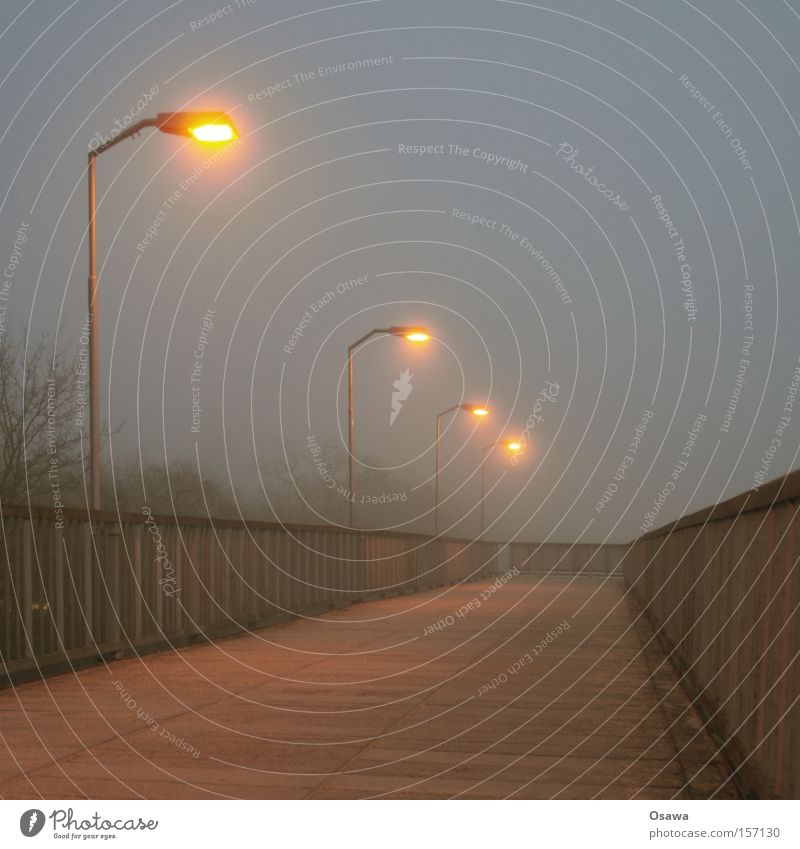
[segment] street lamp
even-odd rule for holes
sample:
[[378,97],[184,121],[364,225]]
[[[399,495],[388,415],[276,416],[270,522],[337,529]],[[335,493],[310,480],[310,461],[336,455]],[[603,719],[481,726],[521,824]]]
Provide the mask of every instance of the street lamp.
[[484,537],[485,517],[485,473],[487,458],[487,453],[497,446],[501,445],[514,454],[518,454],[522,449],[522,445],[519,441],[513,440],[499,440],[484,447],[482,452],[481,475],[481,503],[480,526],[480,538],[482,541]]
[[95,161],[98,156],[122,140],[136,136],[145,128],[155,127],[163,132],[192,138],[203,143],[218,143],[230,141],[238,136],[233,123],[224,112],[175,112],[171,113],[159,113],[156,118],[142,119],[88,152],[89,243],[88,312],[90,331],[89,359],[90,377],[89,395],[90,417],[90,454],[91,508],[98,511],[101,507],[100,459],[99,362],[99,321],[98,284],[96,268],[96,236]]
[[348,441],[349,466],[348,477],[349,525],[351,529],[355,527],[355,511],[354,472],[355,461],[354,454],[354,432],[355,426],[354,403],[354,394],[353,355],[356,348],[373,336],[381,334],[402,337],[413,343],[421,343],[430,340],[430,334],[426,328],[411,326],[392,326],[392,327],[374,329],[357,340],[348,347],[348,414],[349,418]]
[[487,416],[490,412],[485,406],[473,404],[458,404],[448,408],[440,413],[436,417],[435,469],[435,536],[438,537],[439,533],[439,483],[440,455],[439,451],[441,431],[441,418],[451,412],[458,410],[469,412],[480,418]]

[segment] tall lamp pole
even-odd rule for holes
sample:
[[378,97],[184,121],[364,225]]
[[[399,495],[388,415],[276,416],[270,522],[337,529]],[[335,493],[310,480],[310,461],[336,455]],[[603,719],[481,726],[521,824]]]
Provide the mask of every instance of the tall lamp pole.
[[98,286],[96,263],[96,216],[95,161],[99,155],[125,139],[136,136],[144,129],[154,127],[166,133],[190,137],[202,142],[211,143],[228,142],[236,137],[236,131],[231,120],[223,112],[176,112],[172,113],[160,113],[154,118],[142,119],[88,152],[89,245],[88,320],[90,331],[89,356],[90,384],[89,389],[90,423],[90,456],[91,510],[101,510],[101,481],[100,474],[101,452],[100,413],[99,315]]
[[481,405],[473,404],[456,404],[439,413],[436,417],[435,467],[435,536],[439,537],[439,513],[440,489],[439,485],[440,455],[441,418],[450,413],[457,410],[463,410],[479,417],[487,416],[489,412],[487,408]]
[[387,328],[380,328],[374,329],[358,339],[348,347],[348,488],[349,514],[349,528],[353,529],[355,525],[355,494],[354,490],[355,468],[354,442],[355,432],[354,387],[354,363],[353,356],[356,349],[374,335],[389,335],[403,337],[412,342],[424,342],[429,340],[430,336],[426,328],[406,326],[394,326]]
[[482,451],[481,476],[481,501],[480,524],[480,538],[482,541],[484,537],[485,519],[485,491],[486,485],[485,480],[486,476],[485,473],[487,461],[487,453],[498,445],[502,445],[512,452],[517,453],[521,450],[522,446],[520,442],[513,440],[498,440],[484,447]]

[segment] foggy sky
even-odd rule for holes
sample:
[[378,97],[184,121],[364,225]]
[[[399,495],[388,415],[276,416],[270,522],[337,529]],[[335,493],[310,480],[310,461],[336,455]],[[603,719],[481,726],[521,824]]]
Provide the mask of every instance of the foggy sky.
[[[114,454],[193,458],[250,497],[271,484],[264,468],[291,451],[311,482],[320,477],[308,440],[347,439],[347,346],[373,328],[410,324],[429,327],[434,339],[424,347],[376,336],[356,354],[357,457],[384,466],[385,493],[405,492],[403,510],[361,505],[362,523],[432,531],[435,413],[460,402],[486,402],[493,414],[479,423],[464,412],[443,421],[442,528],[456,535],[476,535],[482,447],[528,429],[528,447],[516,467],[498,452],[487,465],[489,536],[494,539],[620,541],[797,467],[800,406],[786,403],[797,384],[800,244],[797,212],[800,12],[797,3],[566,1],[547,5],[469,0],[384,0],[328,5],[312,2],[81,2],[4,3],[0,15],[2,226],[6,333],[52,333],[77,358],[86,307],[86,153],[93,136],[107,136],[146,100],[141,116],[183,109],[227,109],[237,122],[241,142],[221,152],[150,130],[102,155],[97,164],[103,415],[119,431],[112,443]],[[412,389],[390,425],[393,385],[407,368]]]

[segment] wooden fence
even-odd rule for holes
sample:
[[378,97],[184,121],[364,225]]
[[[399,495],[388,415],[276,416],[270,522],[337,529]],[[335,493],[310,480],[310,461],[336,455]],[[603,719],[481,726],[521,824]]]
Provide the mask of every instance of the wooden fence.
[[725,754],[756,796],[796,799],[800,793],[800,769],[796,755],[800,737],[800,537],[800,472],[650,533],[630,545],[504,544],[318,527],[110,513],[94,513],[91,523],[84,512],[3,507],[0,561],[0,687],[12,678],[49,672],[106,657],[189,643],[262,626],[288,615],[311,614],[366,598],[423,589],[515,569],[522,573],[603,577],[623,574],[689,689],[724,745]]
[[723,742],[731,764],[757,797],[798,798],[800,791],[800,598],[798,511],[800,507],[800,471],[787,477],[688,517],[638,539],[623,566],[627,583],[641,603],[688,688],[703,709],[711,727]]
[[100,512],[89,521],[85,512],[4,507],[2,513],[2,552],[0,556],[0,686],[15,677],[60,670],[82,661],[203,640],[266,624],[288,615],[318,612],[369,597],[408,592],[496,573],[497,544],[453,539],[435,541],[423,536],[352,531],[328,527],[301,526]]
[[518,543],[511,543],[510,567],[521,572],[539,575],[597,577],[623,577],[622,562],[629,549],[629,545],[605,544]]

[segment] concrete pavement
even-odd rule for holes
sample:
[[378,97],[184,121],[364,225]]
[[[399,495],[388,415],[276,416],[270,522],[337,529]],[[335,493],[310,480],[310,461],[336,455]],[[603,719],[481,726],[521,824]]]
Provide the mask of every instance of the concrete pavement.
[[513,798],[729,798],[737,796],[721,758],[621,581],[525,577],[496,588],[484,581],[370,602],[210,644],[115,662],[0,692],[0,797],[5,798]]

